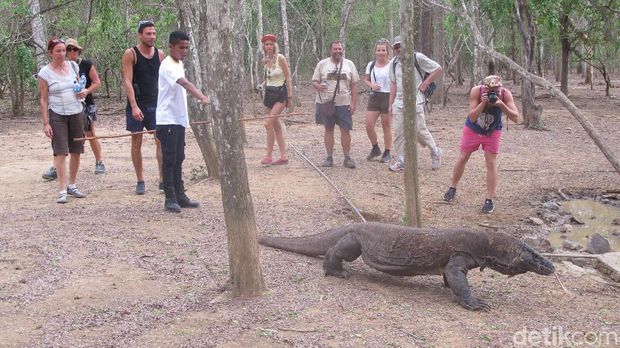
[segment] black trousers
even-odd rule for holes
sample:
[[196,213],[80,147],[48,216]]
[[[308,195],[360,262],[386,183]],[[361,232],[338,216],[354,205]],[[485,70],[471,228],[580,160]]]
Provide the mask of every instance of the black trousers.
[[[175,187],[182,185],[182,164],[185,158],[185,127],[178,125],[158,125],[156,129],[156,135],[161,144],[162,150],[162,169],[164,188],[166,194],[166,198],[175,198]],[[180,194],[181,192],[176,193]]]

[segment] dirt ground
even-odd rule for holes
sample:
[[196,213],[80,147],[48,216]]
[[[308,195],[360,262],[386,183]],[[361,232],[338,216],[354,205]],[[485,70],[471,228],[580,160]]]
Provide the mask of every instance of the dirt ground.
[[[519,345],[569,346],[597,340],[604,345],[609,334],[620,336],[620,287],[594,271],[578,272],[570,265],[557,263],[558,274],[571,294],[565,294],[555,278],[529,274],[509,278],[491,270],[471,271],[469,278],[473,293],[493,306],[489,312],[469,312],[460,307],[438,276],[392,277],[370,269],[359,260],[347,265],[354,275],[348,280],[322,276],[322,260],[261,247],[261,267],[268,291],[261,298],[229,299],[221,289],[229,277],[225,227],[219,182],[195,176],[204,163],[193,135],[188,134],[184,169],[189,196],[202,202],[201,208],[172,215],[163,210],[163,195],[158,192],[153,142],[146,142],[144,151],[147,192],[143,197],[134,194],[135,177],[130,158],[130,138],[103,140],[106,174],[94,175],[94,158],[87,144],[77,183],[89,197],[62,205],[56,204],[56,184],[42,180],[41,173],[51,165],[51,151],[32,102],[33,117],[9,120],[6,99],[0,115],[0,196],[0,308],[0,346],[82,346],[359,347],[501,347]],[[427,122],[443,152],[443,168],[431,172],[429,150],[420,148],[420,185],[424,226],[484,228],[478,224],[491,224],[515,236],[540,235],[540,228],[527,221],[547,198],[555,196],[560,187],[575,192],[598,192],[620,188],[620,178],[576,120],[559,103],[538,90],[546,131],[527,130],[511,123],[503,137],[499,164],[500,178],[495,212],[486,216],[480,212],[486,190],[483,154],[472,155],[453,204],[441,204],[458,152],[458,142],[466,111],[466,89],[453,89],[448,108],[435,107]],[[248,122],[245,154],[259,235],[300,236],[359,221],[345,202],[311,166],[289,148],[290,165],[265,167],[258,163],[264,154],[264,129],[261,122]],[[342,167],[339,140],[336,145],[335,166],[324,171],[368,220],[399,224],[403,214],[403,173],[390,173],[385,164],[364,159],[370,149],[363,123],[366,100],[363,96],[355,115],[352,154],[359,167],[353,170]],[[594,92],[574,81],[570,91],[573,102],[584,111],[615,154],[620,157],[620,99],[604,97],[603,86],[597,85]],[[307,86],[299,88],[302,102],[296,111],[309,112],[287,126],[287,141],[317,164],[324,156],[321,127],[313,124],[311,92]],[[99,97],[99,135],[124,133],[124,104]],[[569,331],[574,341],[561,341]],[[383,138],[378,126],[380,145]]]

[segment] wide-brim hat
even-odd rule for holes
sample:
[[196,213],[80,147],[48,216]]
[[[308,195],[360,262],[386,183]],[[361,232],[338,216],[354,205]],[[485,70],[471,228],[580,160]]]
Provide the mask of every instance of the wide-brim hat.
[[276,35],[272,34],[266,34],[262,36],[261,41],[263,43],[265,43],[267,41],[271,41],[276,42],[277,38]]
[[65,41],[65,43],[66,47],[71,46],[72,46],[80,50],[84,50],[83,49],[78,43],[76,39],[70,38]]
[[494,75],[490,75],[484,78],[484,85],[490,88],[493,87],[501,87],[502,85],[502,79],[500,76]]

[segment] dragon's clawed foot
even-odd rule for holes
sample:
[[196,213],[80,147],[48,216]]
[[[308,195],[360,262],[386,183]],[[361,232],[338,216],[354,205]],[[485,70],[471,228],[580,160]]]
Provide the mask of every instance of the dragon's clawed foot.
[[472,297],[471,297],[467,299],[458,299],[459,304],[466,309],[475,311],[479,310],[484,311],[490,310],[491,307],[484,301],[483,300]]
[[351,273],[343,269],[325,269],[325,276],[329,276],[328,275],[346,279],[350,277]]

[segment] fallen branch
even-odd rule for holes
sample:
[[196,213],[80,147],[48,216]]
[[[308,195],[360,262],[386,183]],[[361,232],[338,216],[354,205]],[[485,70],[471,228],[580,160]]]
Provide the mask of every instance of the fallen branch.
[[288,145],[301,157],[307,162],[325,178],[328,182],[340,195],[352,208],[355,213],[359,216],[362,222],[366,223],[366,219],[362,216],[358,208],[356,208],[353,204],[327,176],[311,161],[303,154],[292,144]]
[[[290,113],[286,114],[282,114],[274,116],[252,117],[245,117],[238,120],[241,122],[259,120],[273,118],[277,118],[291,116],[296,116],[309,115],[306,113]],[[209,124],[213,121],[208,120],[210,121],[200,121],[190,122],[190,125],[205,124]]]
[[135,132],[118,135],[99,136],[91,137],[75,138],[72,140],[77,141],[98,139],[118,138],[141,134],[150,133],[154,133],[157,131],[153,130],[146,130],[148,131]]
[[565,287],[561,281],[559,277],[556,272],[553,272],[554,275],[556,279],[566,294],[571,295],[571,294]]
[[277,328],[277,330],[283,331],[287,331],[305,333],[315,332],[318,330],[314,329],[304,329],[286,328]]

